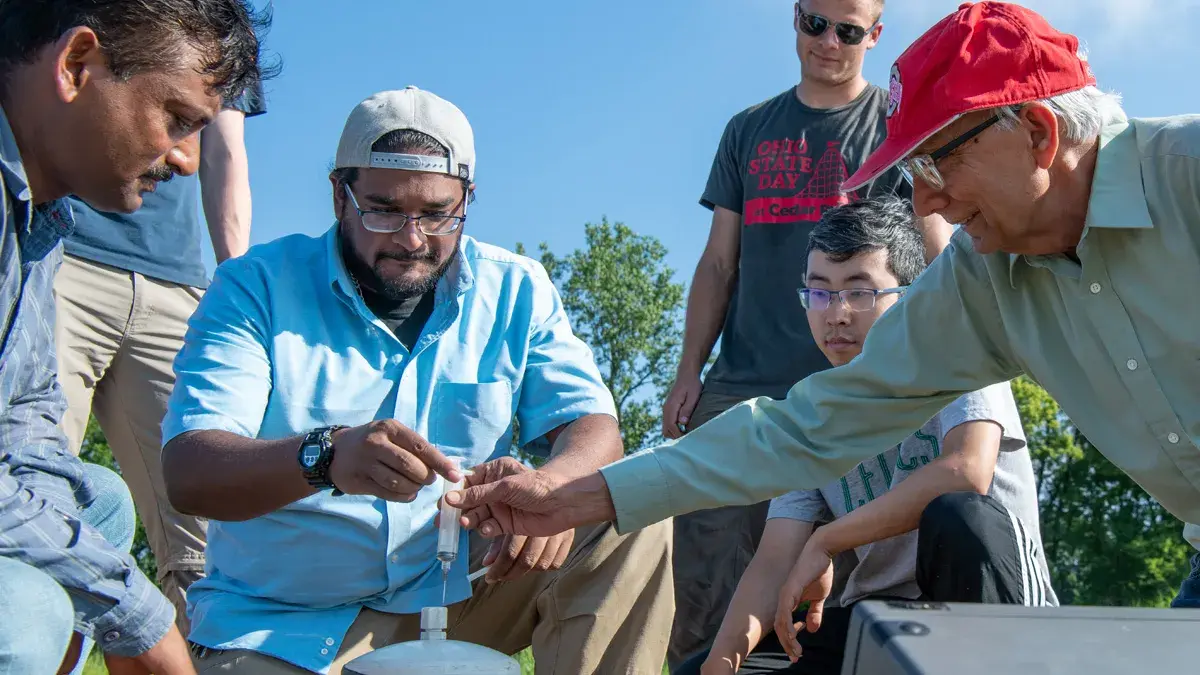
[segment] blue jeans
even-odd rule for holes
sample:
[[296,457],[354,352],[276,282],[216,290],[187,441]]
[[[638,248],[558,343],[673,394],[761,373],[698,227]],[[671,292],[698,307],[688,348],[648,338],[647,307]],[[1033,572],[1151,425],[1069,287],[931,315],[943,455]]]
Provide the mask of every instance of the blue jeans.
[[1200,552],[1191,557],[1191,571],[1189,575],[1182,583],[1179,592],[1170,605],[1174,608],[1200,608]]
[[[0,558],[0,675],[25,675],[31,673],[55,673],[61,664],[74,628],[74,609],[67,593],[48,575],[33,567],[14,560]],[[123,480],[115,473],[102,467],[88,464],[86,468],[88,477],[95,487],[97,496],[90,504],[81,504],[80,518],[100,532],[110,544],[123,551],[129,552],[134,536],[136,524],[132,498]],[[78,666],[72,671],[73,675],[82,674],[83,664],[92,648],[93,640],[84,638]]]

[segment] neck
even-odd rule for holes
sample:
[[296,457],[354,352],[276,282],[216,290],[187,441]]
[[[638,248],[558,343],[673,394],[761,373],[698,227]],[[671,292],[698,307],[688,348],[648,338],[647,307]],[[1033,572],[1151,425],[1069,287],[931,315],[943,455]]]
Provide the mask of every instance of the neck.
[[1085,229],[1099,147],[1099,138],[1068,149],[1062,153],[1062,161],[1052,174],[1056,197],[1045,201],[1045,207],[1038,220],[1045,224],[1045,249],[1074,256]]
[[[45,107],[38,104],[38,95],[35,87],[25,86],[23,73],[18,69],[8,80],[5,94],[0,97],[0,102],[18,148],[34,204],[42,204],[65,196],[70,193],[61,183],[53,178],[53,172],[46,161],[49,154],[44,144],[55,135],[47,128]],[[7,93],[15,91],[30,94],[14,97]]]
[[848,104],[855,100],[869,84],[860,72],[856,77],[842,84],[833,85],[802,79],[795,89],[796,96],[800,102],[811,108],[818,109],[828,109],[840,107]]

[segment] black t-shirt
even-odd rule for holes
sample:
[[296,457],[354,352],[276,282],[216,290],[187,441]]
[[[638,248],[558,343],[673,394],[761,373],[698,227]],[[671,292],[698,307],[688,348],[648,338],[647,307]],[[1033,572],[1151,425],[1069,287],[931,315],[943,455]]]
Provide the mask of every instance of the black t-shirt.
[[824,210],[869,195],[892,193],[911,198],[911,189],[895,167],[855,193],[842,194],[839,187],[886,137],[886,91],[870,84],[859,97],[845,107],[817,110],[802,104],[792,88],[733,117],[725,129],[700,203],[708,208],[719,206],[742,215],[739,273],[722,332],[720,353],[704,384],[707,390],[733,396],[782,398],[797,381],[830,366],[811,334],[797,291],[804,285],[808,236]]

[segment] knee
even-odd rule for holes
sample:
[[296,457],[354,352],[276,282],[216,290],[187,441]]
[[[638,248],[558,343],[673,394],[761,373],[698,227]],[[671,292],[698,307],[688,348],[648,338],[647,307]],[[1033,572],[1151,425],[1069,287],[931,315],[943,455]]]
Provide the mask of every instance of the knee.
[[941,495],[929,503],[922,513],[919,525],[919,536],[923,539],[929,539],[954,542],[957,548],[961,548],[969,542],[978,541],[985,522],[994,515],[996,508],[994,501],[989,497],[973,492],[955,492]]
[[9,664],[10,672],[31,673],[56,672],[63,659],[73,631],[74,611],[67,592],[48,575],[30,566],[10,560],[0,559],[0,616],[5,617],[0,623],[0,664]]
[[123,479],[113,471],[95,464],[85,464],[85,472],[89,481],[92,485],[95,497],[91,503],[84,506],[80,518],[101,533],[110,545],[127,553],[131,548],[136,529],[135,509],[131,494]]

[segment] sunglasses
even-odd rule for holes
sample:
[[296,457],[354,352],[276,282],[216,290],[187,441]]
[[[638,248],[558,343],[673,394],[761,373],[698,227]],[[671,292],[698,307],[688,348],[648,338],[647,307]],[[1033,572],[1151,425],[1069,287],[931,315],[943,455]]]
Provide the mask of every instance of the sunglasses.
[[844,44],[853,46],[861,44],[868,34],[874,29],[878,22],[867,28],[844,22],[834,22],[823,16],[808,13],[797,9],[797,22],[800,30],[807,35],[813,37],[820,37],[832,25],[838,39]]

